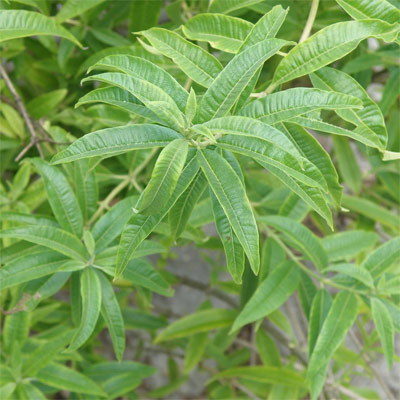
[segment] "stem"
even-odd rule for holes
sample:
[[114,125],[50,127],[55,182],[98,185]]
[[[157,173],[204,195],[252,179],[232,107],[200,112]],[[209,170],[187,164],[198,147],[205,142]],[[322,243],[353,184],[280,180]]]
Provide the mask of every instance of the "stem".
[[44,156],[39,143],[39,139],[34,128],[31,117],[29,115],[21,99],[7,73],[6,69],[0,63],[0,72],[8,88],[13,96],[18,108],[19,109],[24,120],[27,126],[30,133],[31,137],[30,143],[26,146],[16,158],[15,160],[19,161],[23,156],[31,147],[36,146],[36,147],[42,159]]
[[312,2],[310,10],[306,24],[300,38],[299,43],[300,43],[306,40],[309,36],[311,32],[316,16],[319,4],[319,0],[312,0]]

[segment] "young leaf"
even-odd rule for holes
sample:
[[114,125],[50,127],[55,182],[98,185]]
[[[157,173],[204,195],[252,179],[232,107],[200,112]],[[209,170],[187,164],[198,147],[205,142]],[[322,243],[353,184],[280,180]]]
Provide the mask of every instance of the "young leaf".
[[69,162],[85,158],[99,156],[106,158],[132,150],[165,146],[173,140],[181,138],[181,135],[171,129],[156,125],[146,124],[140,125],[129,125],[121,127],[103,129],[86,135],[77,140],[66,149],[60,152],[52,158],[52,163],[55,164]]
[[140,207],[139,212],[148,215],[159,212],[167,203],[175,187],[185,163],[188,151],[188,141],[185,139],[178,139],[169,143],[161,152],[158,158],[150,180],[145,190],[143,198],[140,201]]
[[380,300],[376,298],[371,298],[371,309],[373,318],[378,335],[381,342],[386,359],[388,364],[388,368],[391,369],[394,352],[394,329],[392,319],[389,312],[385,306]]
[[196,122],[204,122],[208,120],[226,115],[236,102],[242,92],[258,69],[264,62],[278,51],[289,42],[279,39],[267,39],[252,46],[235,56],[215,79],[210,86],[202,98],[196,118]]
[[255,292],[246,304],[236,319],[230,331],[234,332],[246,324],[256,321],[266,316],[280,307],[296,289],[299,281],[299,274],[298,267],[291,261],[284,261],[270,273],[267,277],[258,287]]
[[361,282],[367,286],[373,289],[374,285],[373,279],[369,271],[362,267],[354,264],[343,263],[341,264],[335,264],[328,267],[324,272],[337,272],[341,274],[347,275]]
[[83,223],[82,213],[75,195],[69,183],[61,170],[38,158],[35,158],[30,160],[43,178],[50,205],[57,220],[63,229],[72,233],[79,237],[82,235]]
[[197,152],[201,167],[215,195],[223,209],[232,227],[248,258],[252,269],[255,274],[258,274],[260,260],[259,253],[259,239],[257,225],[243,185],[239,178],[228,162],[215,151],[207,150],[202,150]]
[[124,323],[119,304],[111,284],[106,277],[102,273],[98,272],[97,274],[99,278],[101,286],[101,298],[102,302],[101,307],[101,313],[109,330],[115,354],[118,361],[122,360],[125,347],[125,332]]
[[167,57],[172,58],[175,63],[179,66],[186,75],[202,86],[209,87],[213,81],[222,69],[220,62],[216,58],[200,47],[184,39],[176,33],[162,28],[152,28],[148,30],[140,32],[158,51]]
[[191,123],[197,111],[197,103],[196,94],[193,88],[192,89],[191,87],[190,92],[185,108],[185,113],[186,119],[189,125]]
[[100,312],[102,297],[101,289],[102,289],[98,275],[92,267],[88,267],[82,272],[80,281],[82,304],[82,312],[80,324],[75,333],[67,350],[71,352],[76,350],[84,344],[88,340],[96,325]]
[[51,18],[36,12],[21,10],[0,10],[0,29],[2,33],[0,37],[0,42],[2,41],[30,36],[37,36],[41,35],[56,36],[62,37],[83,48],[80,42],[67,30],[57,23]]
[[212,330],[230,326],[234,320],[237,314],[235,310],[213,308],[215,309],[211,309],[202,311],[198,311],[192,314],[186,316],[176,321],[171,324],[157,336],[155,342],[157,343],[193,335],[202,332],[207,332]]
[[356,48],[361,41],[369,37],[374,37],[383,39],[386,41],[393,41],[397,36],[399,27],[395,24],[391,25],[387,23],[377,20],[364,20],[362,21],[350,21],[337,23],[327,26],[293,48],[277,67],[273,79],[273,83],[275,87],[281,84],[315,71],[343,57]]
[[310,230],[301,224],[289,218],[278,216],[269,216],[265,217],[258,217],[259,221],[267,224],[284,233],[287,238],[289,238],[291,244],[292,244],[309,258],[319,270],[323,270],[328,265],[328,258],[326,253],[321,244],[320,239],[313,234]]

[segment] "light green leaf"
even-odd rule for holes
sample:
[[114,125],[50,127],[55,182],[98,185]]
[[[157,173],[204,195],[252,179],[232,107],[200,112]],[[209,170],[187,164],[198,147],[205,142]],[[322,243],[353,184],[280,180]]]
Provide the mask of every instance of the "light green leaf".
[[171,195],[174,190],[185,163],[188,151],[188,141],[185,139],[176,139],[168,144],[159,155],[150,180],[146,188],[143,196],[140,201],[139,212],[148,215],[158,212],[166,205]]
[[379,281],[378,286],[379,291],[383,292],[390,295],[396,295],[400,294],[400,278],[399,276],[395,276],[393,277],[387,279],[387,280],[383,279]]
[[35,224],[57,227],[60,225],[52,218],[44,215],[33,214],[29,214],[14,212],[6,212],[8,211],[0,213],[0,221],[10,221],[19,223],[25,225],[37,225]]
[[301,87],[288,89],[280,92],[273,93],[260,99],[255,100],[243,108],[238,114],[259,119],[268,124],[274,124],[281,121],[285,121],[296,116],[315,110],[326,109],[334,110],[338,109],[361,108],[362,102],[354,96],[350,96],[340,93],[310,88],[302,88]]
[[226,327],[231,325],[237,314],[236,310],[214,308],[209,310],[199,311],[184,317],[172,323],[164,330],[160,334],[156,339],[154,343],[190,336],[202,332],[207,332],[212,330]]
[[39,400],[46,400],[46,397],[43,392],[42,392],[35,386],[29,383],[25,382],[17,385],[16,390],[16,394],[18,399],[21,400],[32,400],[30,399]]
[[259,237],[256,222],[243,185],[240,179],[227,161],[214,151],[208,150],[203,150],[197,152],[201,167],[215,195],[223,209],[232,227],[248,258],[252,269],[255,274],[258,273],[260,261],[259,250]]
[[324,322],[332,305],[332,298],[330,294],[324,289],[320,289],[316,294],[312,302],[310,313],[309,321],[308,344],[308,359],[311,359],[312,354],[318,337]]
[[260,366],[246,366],[244,367],[237,367],[228,369],[213,376],[212,380],[227,378],[240,378],[247,379],[251,381],[276,385],[305,387],[305,382],[302,375],[286,367]]
[[211,14],[203,13],[197,15],[189,20],[182,28],[184,34],[189,40],[205,41],[210,43],[214,48],[231,53],[236,53],[252,29],[254,25],[243,19],[220,14]]
[[374,287],[373,279],[371,275],[368,270],[361,266],[353,264],[345,263],[340,264],[335,264],[328,267],[324,272],[336,272],[347,275],[361,282],[370,288]]
[[81,15],[88,10],[104,2],[106,0],[92,0],[83,2],[79,0],[67,0],[63,5],[63,6],[56,16],[56,22],[63,22],[68,19],[70,19],[76,16],[80,16]]
[[311,77],[313,85],[321,89],[332,90],[349,95],[355,96],[362,101],[362,108],[350,110],[337,110],[337,114],[342,118],[352,123],[358,127],[353,130],[353,136],[349,136],[369,146],[375,147],[381,150],[385,149],[387,141],[387,133],[384,119],[381,111],[377,104],[371,99],[365,89],[353,78],[341,71],[331,68],[324,68],[313,73]]
[[197,111],[197,103],[196,94],[193,88],[192,89],[191,87],[190,92],[185,108],[185,114],[188,125],[189,124],[191,123]]
[[299,282],[299,270],[295,263],[291,261],[285,261],[276,267],[258,287],[236,319],[231,329],[231,334],[246,324],[256,321],[266,316],[280,307],[296,289]]
[[57,252],[79,261],[86,261],[87,255],[86,251],[81,241],[77,237],[66,231],[50,226],[30,226],[7,229],[0,232],[0,237],[6,237],[24,240],[47,247]]
[[85,394],[105,397],[105,394],[99,386],[89,378],[82,374],[74,370],[57,363],[51,363],[39,371],[36,377],[37,377],[38,381],[46,385],[62,390],[72,391]]
[[167,57],[169,57],[181,68],[184,73],[194,81],[208,88],[222,69],[220,62],[216,58],[200,47],[186,40],[174,32],[161,28],[152,28],[148,30],[140,32],[158,51]]
[[147,124],[129,125],[121,127],[109,128],[93,132],[84,136],[77,140],[66,149],[62,151],[53,157],[52,162],[54,164],[73,161],[85,158],[100,156],[103,158],[109,157],[126,152],[131,150],[156,147],[165,146],[170,142],[181,137],[178,133],[168,128],[156,125]]
[[133,254],[140,244],[153,230],[157,226],[179,198],[189,186],[199,170],[199,165],[193,151],[189,153],[188,160],[177,183],[176,187],[165,208],[155,215],[149,216],[145,216],[138,214],[134,214],[128,222],[123,232],[118,250],[117,261],[116,265],[115,276],[117,277],[122,273]]
[[306,255],[314,264],[318,270],[322,270],[328,265],[328,258],[319,238],[312,233],[307,227],[292,219],[280,216],[261,216],[257,220],[273,227],[279,231],[284,233],[287,239],[289,239],[289,243]]
[[379,236],[375,232],[371,232],[358,230],[349,230],[351,231],[341,232],[326,236],[322,240],[322,245],[328,255],[329,261],[336,261],[340,260],[351,259],[363,251],[373,246],[379,240]]
[[196,117],[196,122],[204,122],[214,118],[226,115],[233,106],[253,76],[262,64],[289,42],[279,39],[267,39],[252,46],[235,56],[215,79],[210,86],[204,95],[199,105],[198,115]]
[[1,386],[0,389],[0,398],[4,400],[6,400],[10,398],[10,397],[13,393],[16,387],[16,383],[14,382],[10,382],[6,384]]
[[400,21],[400,12],[398,8],[393,5],[388,1],[384,0],[336,0],[339,5],[352,17],[357,20],[364,19],[378,19],[384,21],[388,23],[395,23]]
[[58,36],[67,39],[82,48],[84,48],[77,39],[67,30],[57,23],[51,18],[36,12],[21,10],[0,10],[0,29],[2,33],[0,37],[0,42],[6,40],[26,37],[31,36],[45,35],[50,36]]
[[280,367],[282,363],[281,362],[280,355],[278,347],[274,341],[262,328],[257,330],[256,337],[256,346],[260,357],[264,366],[269,366]]
[[167,72],[153,63],[143,58],[129,55],[118,54],[116,55],[111,55],[101,59],[88,69],[89,72],[95,69],[102,69],[120,72],[136,77],[149,82],[161,88],[165,92],[174,100],[181,111],[184,111],[188,98],[188,94],[186,90]]
[[393,322],[388,310],[385,306],[380,300],[376,298],[371,298],[371,309],[373,318],[378,335],[382,345],[383,349],[388,365],[389,370],[392,366],[392,362],[394,353],[394,329]]
[[184,374],[188,374],[202,359],[207,345],[209,343],[208,332],[201,332],[197,334],[190,337],[188,345],[185,352],[184,366],[183,370]]
[[87,341],[94,330],[100,313],[102,298],[102,287],[98,276],[95,270],[91,267],[87,267],[81,274],[80,283],[80,290],[82,305],[82,310],[80,323],[75,333],[67,350],[69,352],[75,351]]
[[47,194],[47,198],[55,216],[60,225],[63,229],[72,233],[79,237],[82,235],[83,223],[82,213],[75,195],[69,183],[61,170],[56,167],[50,165],[45,161],[38,158],[35,158],[30,160],[43,178]]
[[209,11],[213,13],[220,13],[227,14],[256,4],[261,2],[263,0],[213,0],[209,7]]
[[358,305],[357,299],[352,293],[343,291],[336,295],[332,305],[319,333],[308,367],[307,376],[310,383],[311,393],[311,398],[316,399],[320,392],[324,383],[328,363],[334,353],[340,345],[345,337],[347,332],[353,324],[356,318]]
[[277,67],[273,79],[273,83],[275,87],[281,84],[315,71],[341,58],[356,48],[361,41],[369,37],[374,37],[383,39],[389,42],[394,40],[397,36],[399,27],[395,24],[391,25],[377,20],[365,20],[361,21],[351,21],[335,23],[324,28],[293,48]]
[[103,274],[97,271],[101,286],[101,298],[102,302],[101,307],[101,313],[105,321],[111,337],[115,354],[118,361],[122,360],[125,347],[125,334],[124,323],[119,304],[111,284]]

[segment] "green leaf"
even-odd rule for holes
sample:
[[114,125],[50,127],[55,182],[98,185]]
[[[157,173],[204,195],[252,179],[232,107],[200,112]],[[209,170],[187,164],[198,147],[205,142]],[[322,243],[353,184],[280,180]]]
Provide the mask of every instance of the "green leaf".
[[215,309],[211,309],[202,311],[198,311],[192,314],[186,316],[176,321],[171,324],[157,336],[155,343],[190,336],[202,332],[207,332],[212,330],[230,326],[238,313],[234,310],[213,308]]
[[30,102],[27,103],[27,110],[32,117],[36,119],[39,119],[43,117],[48,115],[50,111],[57,107],[63,100],[66,96],[68,92],[67,89],[58,89],[38,96],[33,98]]
[[331,68],[324,68],[312,73],[311,78],[313,85],[321,89],[332,90],[345,94],[354,96],[362,101],[362,108],[350,110],[337,110],[337,114],[342,118],[358,126],[353,132],[353,136],[349,136],[369,146],[375,147],[381,150],[385,149],[387,141],[387,133],[384,119],[381,111],[377,104],[371,99],[365,89],[353,78],[341,71]]
[[394,231],[399,232],[400,228],[400,216],[395,214],[371,201],[364,198],[354,196],[344,195],[342,203],[343,207],[359,213],[394,230]]
[[115,354],[118,361],[122,360],[125,347],[125,332],[124,323],[119,304],[111,284],[103,274],[97,271],[101,286],[101,298],[102,302],[101,307],[101,313],[105,321],[111,337]]
[[28,400],[32,399],[39,400],[46,400],[44,393],[40,391],[37,387],[29,383],[25,382],[17,385],[16,390],[17,398],[21,400]]
[[182,194],[188,187],[196,175],[199,169],[196,156],[194,158],[194,152],[189,152],[188,160],[177,183],[175,190],[172,194],[165,208],[158,213],[150,216],[145,216],[140,214],[136,214],[131,217],[123,231],[118,251],[115,275],[117,278],[122,273],[133,254],[140,244],[153,230],[161,221]]
[[72,391],[85,394],[99,396],[103,397],[105,394],[101,388],[94,382],[91,379],[80,373],[57,363],[51,363],[39,371],[36,377],[37,377],[38,381],[46,385],[62,390]]
[[145,259],[136,259],[130,261],[127,265],[123,273],[123,278],[133,283],[133,285],[146,288],[159,294],[170,297],[175,293],[171,289],[169,285],[165,280],[159,273],[158,271],[154,269],[151,263]]
[[0,237],[6,237],[24,240],[47,247],[57,252],[79,261],[86,261],[87,255],[86,250],[81,242],[77,237],[66,231],[50,226],[42,226],[30,226],[15,228],[11,228],[0,232]]
[[82,235],[83,223],[82,213],[75,195],[69,183],[61,170],[56,167],[50,165],[46,162],[38,158],[35,158],[30,160],[43,178],[47,194],[47,198],[55,216],[60,225],[63,229],[72,233],[79,237]]
[[281,367],[281,362],[279,350],[276,344],[266,332],[262,329],[258,329],[256,335],[256,346],[263,364],[267,366]]
[[311,395],[311,399],[316,399],[322,388],[325,378],[327,366],[332,356],[342,342],[345,337],[347,332],[353,324],[357,316],[357,307],[358,309],[357,299],[352,293],[346,292],[340,292],[335,298],[328,314],[324,322],[320,331],[308,366],[307,377],[310,383]]
[[327,316],[332,305],[332,298],[330,294],[324,289],[320,289],[314,297],[311,307],[309,322],[308,343],[308,358],[311,359],[314,347],[324,322]]
[[3,266],[0,270],[0,289],[2,290],[51,274],[58,270],[66,260],[64,256],[55,252],[47,250],[41,250],[37,252],[31,252],[29,255],[20,257],[11,261]]
[[106,248],[116,238],[120,235],[125,225],[132,215],[132,209],[135,205],[137,201],[137,197],[130,196],[118,202],[96,222],[92,229],[92,234],[96,244],[96,252],[99,253]]
[[158,158],[150,180],[140,201],[139,212],[148,215],[158,212],[166,205],[175,187],[184,166],[188,152],[188,141],[185,139],[176,139],[168,144],[161,152]]
[[87,267],[81,274],[80,283],[80,287],[82,306],[82,311],[80,323],[75,333],[67,350],[71,352],[76,350],[80,347],[87,341],[94,330],[100,313],[102,298],[102,287],[98,276],[95,270],[91,267]]
[[205,87],[209,87],[213,81],[222,69],[220,62],[216,58],[200,47],[186,40],[174,32],[161,28],[152,28],[148,30],[140,32],[156,49],[165,56],[170,58],[181,68],[184,73],[194,81]]
[[188,125],[189,124],[191,123],[197,111],[197,103],[196,94],[193,88],[190,88],[190,92],[185,108],[185,114]]
[[255,100],[243,108],[238,114],[259,119],[264,122],[271,125],[281,121],[285,121],[297,116],[311,111],[325,109],[333,110],[344,109],[361,108],[363,102],[355,97],[336,92],[310,88],[303,88],[300,87],[288,89],[280,92],[273,93],[260,99]]
[[184,230],[188,220],[198,200],[202,195],[207,185],[207,182],[203,173],[199,172],[193,180],[189,187],[186,190],[179,198],[171,209],[168,216],[170,226],[171,230],[171,234],[174,238],[178,238]]
[[4,399],[5,400],[9,399],[15,390],[16,386],[16,383],[12,382],[10,382],[6,384],[1,386],[0,389],[0,398]]
[[161,88],[165,92],[174,100],[181,111],[184,111],[188,98],[188,94],[186,90],[167,72],[153,63],[143,58],[129,55],[117,54],[103,58],[90,67],[88,71],[89,72],[95,69],[102,69],[120,72],[136,77],[149,82]]
[[315,71],[343,57],[356,48],[361,41],[369,37],[374,37],[382,39],[389,42],[394,40],[398,33],[398,26],[394,24],[392,25],[376,20],[367,20],[363,21],[350,21],[337,23],[327,26],[293,48],[277,67],[273,79],[273,83],[275,87],[281,84]]
[[290,261],[285,261],[276,267],[258,287],[236,319],[231,329],[231,333],[236,331],[243,326],[247,324],[258,320],[266,316],[276,310],[285,302],[298,286],[299,280],[299,273],[298,268],[294,262]]
[[21,10],[0,10],[0,29],[2,33],[0,37],[0,42],[3,41],[30,36],[48,35],[49,36],[57,36],[65,38],[82,48],[84,48],[77,39],[67,30],[57,23],[51,18],[36,12]]
[[202,150],[197,152],[201,167],[215,195],[223,209],[229,221],[250,262],[251,267],[254,273],[258,273],[260,261],[259,250],[259,237],[256,222],[243,185],[240,179],[227,161],[214,151],[208,150]]
[[59,227],[59,225],[53,218],[43,215],[33,214],[29,214],[14,212],[2,212],[0,215],[0,221],[10,221],[17,222],[24,225],[44,225],[56,227]]
[[388,368],[391,369],[394,352],[394,329],[393,322],[388,310],[385,306],[380,300],[376,298],[371,298],[371,307],[372,315],[379,338],[381,342],[386,359],[388,364]]
[[218,373],[212,377],[212,380],[227,378],[232,378],[247,379],[251,381],[276,385],[305,387],[305,382],[302,375],[286,367],[262,366],[246,366],[244,367],[237,367],[228,369]]
[[233,17],[220,14],[212,14],[202,13],[204,14],[199,14],[189,20],[182,28],[184,34],[189,40],[205,41],[210,43],[214,48],[231,53],[236,53],[254,26],[249,22],[240,18]]
[[289,42],[279,39],[267,39],[252,46],[235,56],[214,80],[202,98],[196,118],[196,122],[203,122],[214,118],[223,116],[227,114],[233,106],[253,76],[262,64]]
[[209,7],[209,11],[213,13],[218,13],[227,14],[256,4],[261,2],[263,0],[213,0]]
[[396,237],[386,242],[374,251],[370,253],[363,263],[362,266],[369,271],[374,279],[378,278],[380,276],[397,261],[400,260],[400,237]]
[[170,142],[181,137],[178,133],[168,128],[156,125],[147,124],[129,125],[121,127],[103,129],[86,135],[77,140],[66,149],[62,151],[53,157],[52,162],[54,164],[73,161],[85,158],[99,156],[106,158],[132,150],[164,146]]
[[353,264],[345,263],[340,264],[335,264],[328,267],[324,272],[336,272],[347,275],[361,282],[370,288],[374,287],[373,279],[371,275],[368,270],[361,266]]
[[357,20],[364,19],[378,19],[392,24],[398,22],[400,19],[400,12],[396,6],[392,5],[389,1],[383,0],[336,0],[339,5],[352,17]]
[[67,0],[63,5],[63,6],[56,16],[55,18],[57,22],[63,22],[76,16],[79,16],[90,9],[104,2],[106,0],[92,0],[88,2],[82,2],[78,0]]
[[379,236],[375,232],[371,232],[359,230],[349,230],[351,231],[341,232],[326,236],[322,240],[322,245],[328,255],[329,261],[336,261],[350,259],[354,258],[355,256],[373,246],[379,240]]
[[307,227],[292,219],[280,216],[263,216],[258,218],[259,221],[267,224],[284,233],[290,244],[307,256],[314,264],[318,270],[323,270],[328,265],[328,258],[319,238],[312,233]]
[[203,357],[206,347],[209,342],[208,332],[202,332],[197,334],[190,337],[188,345],[185,352],[184,366],[183,370],[184,374],[188,374],[201,360]]

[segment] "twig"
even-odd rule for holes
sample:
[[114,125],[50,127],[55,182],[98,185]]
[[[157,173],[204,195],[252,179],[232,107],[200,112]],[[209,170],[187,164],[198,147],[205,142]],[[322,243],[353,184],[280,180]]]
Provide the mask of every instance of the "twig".
[[319,4],[319,0],[312,0],[312,2],[310,10],[306,24],[300,38],[299,43],[300,43],[306,40],[309,36],[311,32],[316,16]]
[[19,153],[15,160],[18,162],[26,153],[31,147],[36,146],[37,149],[41,158],[45,158],[44,157],[42,150],[40,146],[39,139],[33,126],[32,120],[27,111],[20,97],[15,88],[6,71],[4,67],[0,63],[0,72],[8,88],[13,96],[18,108],[19,109],[31,135],[30,143]]

